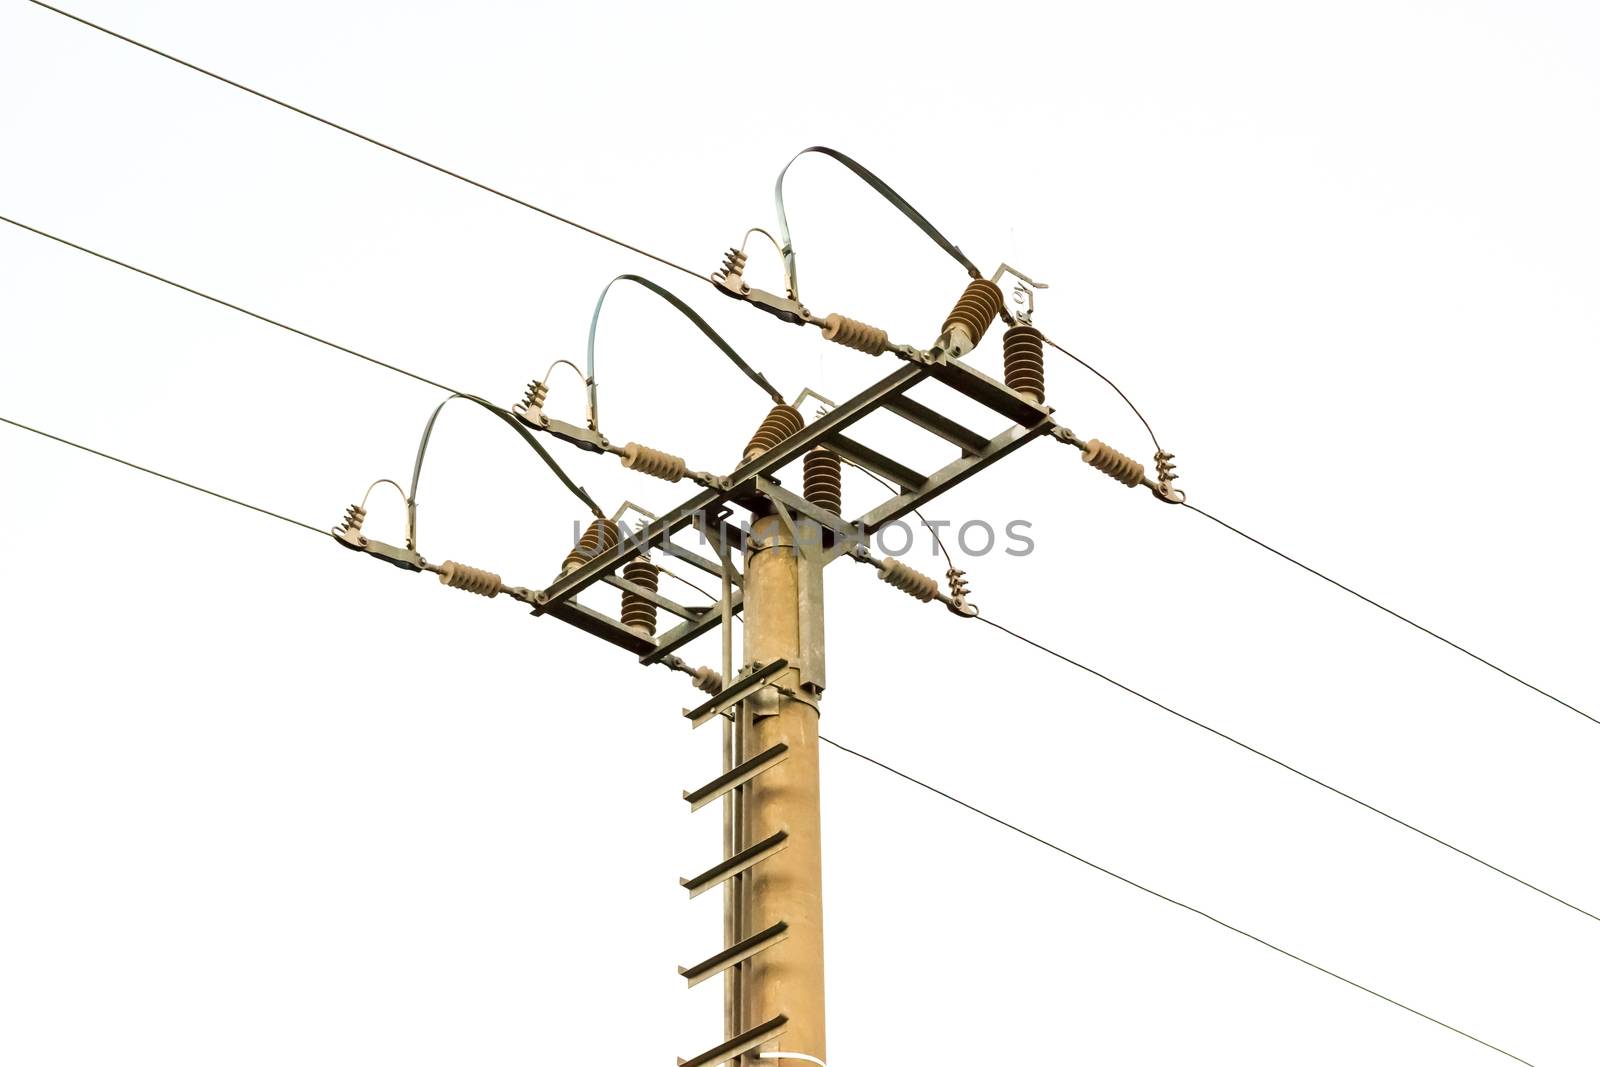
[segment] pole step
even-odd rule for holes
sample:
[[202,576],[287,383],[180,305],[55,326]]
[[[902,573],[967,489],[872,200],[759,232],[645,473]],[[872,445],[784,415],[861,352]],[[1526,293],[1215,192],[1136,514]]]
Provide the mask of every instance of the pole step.
[[680,884],[688,890],[692,899],[735,875],[747,870],[785,848],[788,834],[781,830],[769,837],[725,859],[699,875],[686,879],[680,879]]
[[788,1017],[780,1015],[696,1056],[688,1059],[678,1058],[678,1067],[712,1067],[726,1062],[756,1048],[786,1031],[788,1023]]
[[720,713],[731,707],[762,686],[768,679],[786,668],[789,664],[783,659],[778,659],[735,680],[722,691],[694,709],[684,709],[683,713],[693,727],[698,727]]
[[787,744],[780,742],[697,789],[683,792],[683,798],[691,805],[691,811],[697,811],[787,759],[789,749]]
[[688,968],[679,967],[679,974],[688,980],[688,986],[692,987],[786,940],[789,936],[786,922],[780,921],[767,929],[741,941]]

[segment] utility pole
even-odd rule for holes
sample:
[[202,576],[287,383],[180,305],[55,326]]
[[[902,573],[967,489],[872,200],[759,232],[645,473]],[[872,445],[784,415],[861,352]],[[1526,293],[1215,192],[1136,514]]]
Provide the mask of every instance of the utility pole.
[[[688,675],[709,698],[682,713],[692,728],[718,721],[723,731],[721,773],[682,795],[694,813],[717,803],[723,811],[723,855],[699,873],[679,880],[691,898],[718,890],[724,901],[723,944],[700,962],[678,968],[689,987],[723,979],[723,1041],[678,1063],[686,1067],[778,1060],[824,1064],[826,1055],[818,721],[825,679],[822,575],[827,564],[842,557],[873,567],[886,584],[923,602],[938,601],[960,616],[976,615],[962,571],[951,566],[947,588],[899,560],[874,558],[866,539],[1037,438],[1047,437],[1078,449],[1084,462],[1128,487],[1144,487],[1166,503],[1178,503],[1169,454],[1158,453],[1154,479],[1139,462],[1098,440],[1082,441],[1044,405],[1043,336],[1030,323],[1034,283],[1005,264],[989,279],[974,274],[929,350],[891,343],[885,331],[836,315],[816,319],[792,296],[782,297],[752,289],[742,281],[743,253],[734,249],[714,282],[720,289],[794,324],[820,326],[824,339],[872,356],[895,355],[900,363],[881,379],[808,423],[798,407],[810,390],[788,403],[695,314],[657,285],[629,276],[680,308],[776,401],[728,475],[692,469],[685,459],[634,441],[618,447],[600,432],[593,372],[586,377],[588,426],[563,423],[544,412],[550,375],[530,385],[525,401],[507,411],[472,396],[542,453],[529,431],[543,432],[589,452],[616,455],[626,470],[672,482],[691,480],[702,490],[660,516],[627,503],[608,518],[582,489],[561,476],[595,516],[552,582],[540,590],[505,584],[497,574],[449,561],[437,566],[421,558],[415,542],[415,486],[428,434],[417,452],[404,549],[363,534],[364,506],[355,504],[335,535],[340,543],[405,569],[435,573],[444,584],[488,597],[506,595],[635,655],[641,664],[659,664]],[[911,424],[955,455],[928,475],[849,436],[856,422],[881,411]],[[722,582],[715,605],[689,607],[661,594],[654,554],[701,570]],[[887,488],[889,497],[845,520],[840,464],[862,469]],[[1004,381],[989,377],[967,360],[996,318],[1005,320]],[[1008,426],[991,437],[939,411],[939,400],[960,396],[1002,417]],[[677,651],[721,626],[722,670],[690,667]],[[1014,275],[1027,309],[1009,314],[999,281]],[[743,665],[734,670],[731,629],[736,614],[744,616]],[[594,603],[602,584],[621,592],[619,617]],[[690,528],[715,549],[715,558],[673,540]],[[803,467],[803,492],[782,485],[778,474]],[[649,519],[635,532],[620,525],[629,508]],[[680,621],[659,633],[660,611]],[[907,395],[921,385],[936,395]]]
[[[783,1045],[825,1061],[824,969],[819,758],[819,706],[823,649],[820,570],[811,556],[822,541],[806,544],[813,526],[789,524],[776,513],[756,518],[749,534],[745,574],[745,656],[748,663],[784,661],[792,665],[773,679],[778,688],[764,689],[750,704],[749,753],[739,753],[741,764],[747,756],[785,746],[786,759],[748,785],[749,840],[761,841],[786,832],[786,848],[751,870],[748,914],[751,932],[785,924],[788,938],[751,959],[745,992],[749,1020],[762,1020],[782,1015],[789,1019]],[[802,595],[807,572],[816,571],[813,595]]]

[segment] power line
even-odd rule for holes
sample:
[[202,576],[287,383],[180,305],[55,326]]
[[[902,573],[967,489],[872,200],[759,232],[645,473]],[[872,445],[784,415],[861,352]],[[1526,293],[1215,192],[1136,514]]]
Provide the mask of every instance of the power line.
[[[932,535],[949,568],[955,570],[955,565],[953,559],[942,539],[936,526],[929,522],[918,508],[912,511]],[[888,481],[852,460],[847,459],[840,455],[841,462],[859,471],[892,492],[898,492],[897,488]]]
[[[486,400],[415,373],[397,365],[379,359],[152,272],[7,217],[0,216],[1,221],[116,265],[331,348],[431,386],[450,394],[446,400],[461,398],[475,403],[494,414],[516,432],[576,497],[598,516],[603,512],[581,486],[577,485],[556,460],[511,413]],[[423,438],[425,444],[438,413],[436,409]]]
[[310,531],[323,536],[331,536],[328,531],[274,511],[143,466],[133,462],[8,418],[0,415],[0,421],[20,429],[190,489]]
[[[1530,1062],[1469,1033],[1322,966],[1191,905],[1187,904],[1100,865],[876,759],[824,736],[820,740],[841,751],[878,767],[987,819],[1143,892],[1186,910],[1294,960],[1530,1067],[1535,1067]],[[324,536],[329,536],[327,531],[274,511],[198,485],[19,422],[0,416],[1,422],[184,487]]]
[[1163,451],[1150,424],[1123,390],[1104,374],[1087,362],[1048,337],[1041,334],[1041,338],[1046,344],[1072,359],[1088,370],[1116,392],[1144,426],[1158,452]]
[[396,365],[358,351],[174,280],[9,217],[0,215],[0,221],[149,278],[344,353],[449,393],[458,393],[462,391]]
[[[118,32],[40,0],[28,0],[35,5],[179,65],[435,171],[682,272],[701,281],[708,281],[705,275],[496,188],[408,152]],[[1294,564],[1356,596],[1591,721],[1600,724],[1599,719],[1417,623],[1191,505],[1187,505],[1199,513]],[[1044,341],[1090,370],[1120,395],[1144,425],[1159,452],[1160,445],[1148,421],[1120,388],[1090,364],[1046,337]],[[433,385],[439,384],[387,364],[381,364]],[[381,362],[351,351],[360,358]]]
[[[1006,628],[980,615],[980,620],[1106,681],[1175,716],[1274,763],[1310,781],[1468,858],[1589,918],[1600,921],[1600,916],[1570,902],[1387,812],[1374,806],[1204,723],[1189,717],[1101,673]],[[217,304],[336,350],[455,395],[468,395],[454,388],[388,362],[366,354],[156,273],[7,216],[0,215],[0,221]],[[1249,540],[1442,641],[1593,721],[1592,717],[1497,666],[1374,601],[1248,535],[1197,507],[1189,505],[1191,509]],[[231,502],[242,503],[226,496],[195,486],[189,486]],[[181,480],[152,471],[145,471],[179,484],[189,485]],[[247,504],[242,505],[283,519],[275,513]],[[63,439],[54,438],[87,451],[96,451]],[[12,424],[46,436],[53,436],[20,424]],[[135,464],[127,463],[136,469],[147,470]],[[105,456],[118,462],[125,462],[113,456]]]
[[392,145],[304,109],[82,17],[38,0],[29,0],[35,5],[263,100],[305,117],[432,170],[645,257],[702,281],[710,282],[706,276],[674,262],[499,189],[403,150]]
[[1192,504],[1184,504],[1187,508],[1288,562],[1371,605],[1456,650],[1489,667],[1538,694],[1600,726],[1600,719],[1590,714],[1447,638],[1277,549],[1244,532],[1236,527]]
[[[469,185],[597,237],[703,281],[709,280],[702,274],[530,202],[415,155],[94,22],[39,0],[28,0],[35,5],[148,52]],[[1185,505],[1230,530],[1505,675],[1515,681],[1599,725],[1599,719],[1429,629],[1258,540],[1193,505]],[[319,338],[151,273],[152,277],[348,353],[435,386],[455,393],[437,382]],[[1123,390],[1096,368],[1046,336],[1043,341],[1091,371],[1115,391],[1141,421],[1159,452],[1161,448],[1151,425]],[[2,220],[141,273],[150,273],[7,218]]]
[[[1600,720],[1515,674],[1365,595],[1231,525],[1195,505],[1185,503],[1190,509],[1251,542],[1396,618],[1504,675],[1531,690],[1599,725]],[[1046,336],[1043,341],[1089,370],[1117,393],[1144,426],[1158,452],[1162,450],[1152,427],[1126,393],[1105,375],[1086,361]]]
[[1483,1039],[1318,964],[1202,910],[1109,869],[890,765],[822,735],[819,739],[840,751],[877,767],[986,819],[1138,890],[1190,912],[1298,962],[1525,1065],[1533,1067],[1528,1061]]
[[978,620],[1016,639],[1098,678],[1189,724],[1207,732],[1397,824],[1588,918],[1600,922],[1600,916],[1523,879],[1495,865],[1341,789],[1206,723],[1191,717],[1095,669],[979,614]]

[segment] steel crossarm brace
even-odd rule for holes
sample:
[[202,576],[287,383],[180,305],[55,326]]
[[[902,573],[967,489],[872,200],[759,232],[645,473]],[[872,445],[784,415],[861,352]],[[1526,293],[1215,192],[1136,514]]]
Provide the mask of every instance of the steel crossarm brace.
[[859,442],[837,433],[827,442],[827,447],[849,463],[864,469],[898,486],[904,491],[913,491],[922,488],[928,481],[927,477],[897,461]]
[[[535,595],[535,613],[549,611],[552,605],[567,600],[629,560],[694,522],[695,516],[707,512],[729,501],[749,494],[757,477],[764,477],[805,454],[808,450],[868,415],[890,397],[896,396],[938,371],[939,363],[908,362],[804,428],[735,470],[720,487],[701,492],[655,520],[613,548],[594,557]],[[1028,402],[993,381],[990,383],[1024,404]]]
[[657,648],[656,641],[624,626],[618,621],[573,600],[549,606],[548,613],[559,619],[641,657],[650,656]]
[[782,505],[798,516],[815,523],[820,527],[843,537],[853,537],[858,532],[849,520],[821,508],[802,497],[765,478],[757,478],[756,489],[774,502]]
[[560,577],[544,590],[535,594],[535,613],[549,611],[556,605],[567,601],[629,560],[658,545],[693,522],[696,515],[719,505],[732,494],[723,489],[706,489],[622,540],[618,545],[593,557],[572,571]]
[[724,689],[694,709],[684,709],[683,713],[693,726],[697,727],[718,714],[730,708],[767,683],[770,678],[788,667],[788,661],[780,658],[736,679]]
[[943,384],[997,412],[1019,425],[1030,426],[1049,418],[1052,409],[1035,403],[1001,383],[959,360],[941,360],[929,366],[930,373]]
[[957,446],[966,454],[975,454],[983,449],[987,442],[982,435],[906,396],[895,396],[887,399],[882,406],[887,410],[923,429]]
[[887,523],[902,517],[1004,457],[1024,444],[1050,431],[1054,424],[1047,414],[1032,426],[1014,426],[1002,432],[990,441],[976,454],[959,458],[931,476],[923,488],[914,492],[904,492],[869,511],[856,520],[857,527],[869,535]]

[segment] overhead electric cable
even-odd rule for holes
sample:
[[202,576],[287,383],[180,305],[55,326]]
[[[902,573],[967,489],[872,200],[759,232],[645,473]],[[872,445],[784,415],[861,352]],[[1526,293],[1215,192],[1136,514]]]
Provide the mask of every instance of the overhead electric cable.
[[[932,535],[941,553],[947,561],[947,566],[953,570],[955,566],[953,559],[935,525],[927,520],[920,510],[914,508],[913,512]],[[839,458],[841,462],[861,472],[885,488],[897,493],[899,489],[883,478],[857,463],[840,455]],[[941,520],[944,524],[949,525],[949,520]]]
[[1600,922],[1600,916],[1495,865],[1341,789],[1206,723],[1185,714],[1075,659],[1006,627],[982,615],[977,615],[978,621],[1100,679],[1166,713],[1207,732],[1397,824],[1590,919]]
[[1311,968],[1529,1067],[1534,1067],[1530,1062],[1498,1046],[1327,968],[1202,910],[1105,867],[886,763],[842,744],[823,735],[820,740],[838,750],[881,769],[1003,827],[1149,895],[1183,909]]
[[598,518],[604,518],[604,512],[582,487],[570,478],[550,454],[518,419],[493,403],[471,394],[454,393],[438,404],[427,421],[416,451],[408,501],[415,506],[422,467],[437,419],[447,404],[456,399],[465,400],[488,411],[511,429],[531,448],[558,477],[566,488]]
[[1088,370],[1116,392],[1144,426],[1158,452],[1163,451],[1152,427],[1126,393],[1109,378],[1089,363],[1041,333],[1041,338],[1046,344],[1072,359]]
[[[935,794],[988,820],[1149,895],[1181,908],[1283,955],[1527,1066],[1534,1067],[1530,1062],[1485,1040],[1320,965],[1202,910],[1109,869],[892,766],[823,735],[820,740],[841,751]],[[327,531],[282,514],[209,489],[1,416],[1,422],[122,465],[324,536],[329,536]]]
[[[431,386],[450,394],[450,398],[463,397],[491,411],[513,428],[576,497],[598,516],[601,512],[597,505],[581,486],[576,483],[545,448],[517,422],[512,414],[485,400],[371,356],[160,275],[5,216],[0,216],[1,221],[225,307],[307,339]],[[430,432],[434,422],[431,418],[427,426]]]
[[969,258],[912,205],[885,182],[861,164],[843,153],[825,146],[811,146],[800,151],[784,166],[775,183],[774,196],[783,241],[778,250],[783,259],[787,287],[792,298],[798,299],[796,259],[784,199],[784,181],[788,171],[801,156],[812,153],[825,155],[846,167],[898,210],[974,278],[981,278],[982,274]]
[[[612,286],[621,280],[637,284],[665,301],[687,319],[731,361],[737,369],[764,391],[777,404],[784,404],[784,397],[760,372],[756,370],[695,310],[674,294],[659,284],[635,274],[622,274],[610,280],[602,290],[592,314],[587,343],[588,386],[593,390],[596,380],[595,355],[595,342],[600,315]],[[595,402],[591,397],[591,409],[595,408]]]
[[[1600,719],[1586,712],[1491,661],[1289,555],[1263,542],[1193,504],[1185,502],[1186,507],[1277,556],[1466,655],[1531,690],[1593,722],[1600,724]],[[1151,425],[1123,390],[1097,369],[1045,335],[1043,341],[1089,370],[1114,390],[1141,421],[1158,453],[1162,450]]]
[[[1386,613],[1487,666],[1531,690],[1599,725],[1600,719],[1580,709],[1532,683],[1424,626],[1237,528],[1193,504],[1185,503],[1186,507],[1264,549]],[[1162,450],[1151,425],[1123,390],[1097,369],[1045,335],[1044,342],[1080,364],[1098,377],[1117,393],[1142,423],[1158,453]]]
[[709,277],[584,224],[416,155],[222,75],[80,16],[39,0],[28,0],[40,7],[234,88],[351,136],[398,156],[645,257],[709,283]]
[[[35,5],[259,98],[462,182],[704,281],[710,281],[708,276],[510,194],[246,85],[77,15],[39,0],[28,0]],[[1600,720],[1474,653],[1257,540],[1263,547],[1372,604],[1591,721],[1600,724]],[[961,263],[966,258],[936,231],[908,205],[900,208]],[[1140,418],[1155,441],[1155,436],[1148,423],[1122,391],[1090,365],[1046,338],[1048,343],[1084,365],[1118,392]],[[863,169],[830,150],[823,150],[860,174]],[[890,196],[891,201],[900,206],[898,196]],[[1249,540],[1256,540],[1231,527]],[[1228,525],[1207,514],[1221,525]]]
[[406,369],[339,344],[164,276],[9,217],[0,215],[0,221],[115,265],[326,346],[444,391],[454,393],[459,390]]
[[1194,505],[1185,503],[1185,507],[1286,561],[1338,588],[1500,673],[1506,677],[1594,723],[1600,724],[1600,719],[1588,713],[1489,660],[1312,567],[1267,544]]
[[0,416],[0,421],[17,428],[190,489],[310,531],[323,536],[331,536],[329,531],[271,510],[161,472],[14,420]]

